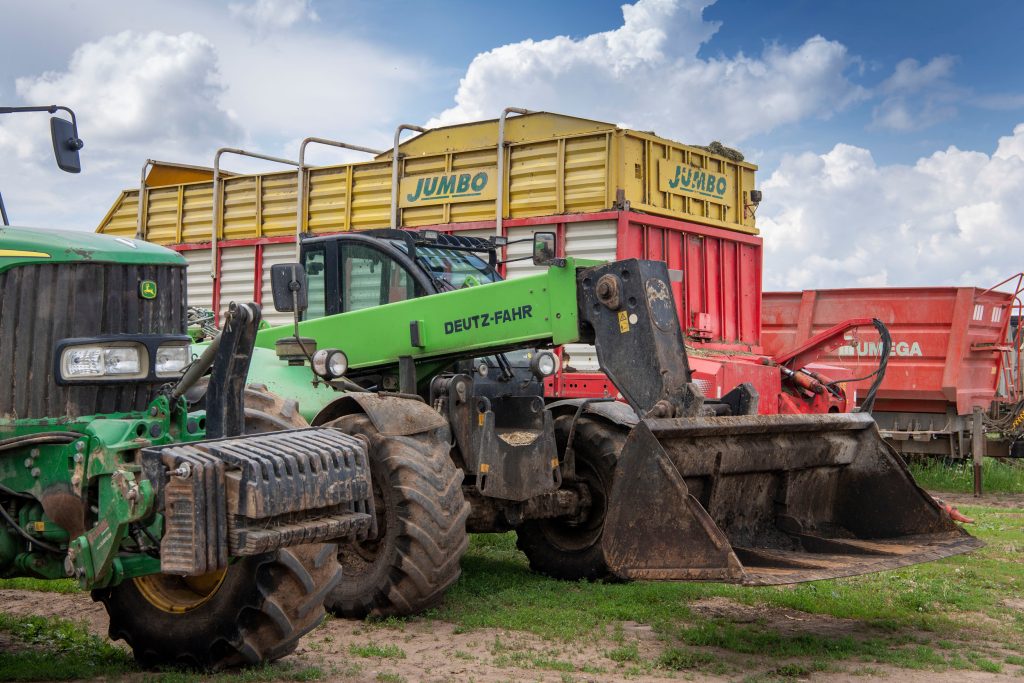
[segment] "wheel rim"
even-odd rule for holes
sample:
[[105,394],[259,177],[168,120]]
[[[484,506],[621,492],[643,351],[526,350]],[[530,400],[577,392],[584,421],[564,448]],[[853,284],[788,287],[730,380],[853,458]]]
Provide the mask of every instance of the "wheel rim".
[[162,574],[150,575],[133,579],[135,586],[143,597],[153,606],[165,612],[176,614],[184,613],[199,608],[213,598],[223,583],[227,573],[227,569],[192,577],[185,577]]
[[563,519],[551,519],[541,520],[540,527],[545,537],[551,545],[565,552],[580,552],[589,549],[600,539],[607,510],[607,497],[610,486],[598,470],[588,460],[576,459],[576,477],[590,492],[591,504],[586,517],[578,521],[571,521]]

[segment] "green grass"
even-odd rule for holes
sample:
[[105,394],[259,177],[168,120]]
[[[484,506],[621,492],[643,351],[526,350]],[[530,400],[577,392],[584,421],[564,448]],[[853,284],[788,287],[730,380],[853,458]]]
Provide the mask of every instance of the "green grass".
[[81,590],[76,581],[69,579],[51,580],[32,578],[14,578],[12,579],[0,579],[0,589],[32,590],[42,592],[75,593]]
[[[969,461],[955,462],[951,464],[944,463],[941,459],[931,458],[911,461],[910,469],[919,485],[928,490],[963,493],[973,493],[973,464]],[[992,458],[984,458],[982,466],[982,477],[983,493],[1024,493],[1024,462],[1011,461],[1001,462]]]
[[8,633],[17,641],[25,645],[25,651],[0,652],[0,681],[61,680],[118,676],[136,670],[131,655],[108,641],[89,634],[83,626],[63,619],[36,617],[22,617],[0,614],[0,631]]
[[[1024,648],[1024,616],[1004,606],[1005,597],[1019,595],[1023,585],[1024,518],[1019,510],[964,506],[962,511],[979,522],[967,528],[988,545],[974,553],[878,574],[782,587],[747,588],[720,584],[685,583],[567,584],[531,573],[511,534],[473,536],[461,579],[449,592],[446,602],[430,616],[452,621],[461,632],[484,627],[529,631],[545,638],[569,642],[605,638],[615,643],[603,656],[636,673],[654,668],[711,671],[702,656],[709,647],[735,654],[740,661],[797,658],[796,669],[839,662],[878,664],[914,669],[973,669],[993,672],[998,658],[969,657],[974,639],[996,642],[1012,652]],[[810,632],[802,634],[782,633],[760,623],[736,623],[721,619],[703,619],[689,607],[695,600],[721,596],[752,607],[785,608],[852,621],[853,632],[842,635]],[[662,654],[646,661],[633,640],[622,637],[621,623],[628,621],[649,625],[665,644]],[[787,678],[784,661],[764,669],[769,680]]]
[[[495,665],[561,673],[567,681],[586,670],[561,657],[567,643],[593,643],[600,654],[592,664],[627,677],[659,671],[743,676],[751,672],[750,680],[790,680],[819,671],[869,671],[881,666],[931,670],[967,669],[1011,675],[1024,661],[1024,614],[1003,604],[1006,597],[1020,597],[1024,583],[1024,510],[965,506],[961,510],[978,521],[967,528],[988,545],[973,553],[879,574],[781,587],[748,588],[718,584],[686,583],[564,583],[531,573],[511,534],[472,536],[461,577],[440,607],[427,616],[447,620],[462,632],[484,627],[533,632],[553,644],[543,652],[515,646],[507,636],[495,639],[489,654]],[[65,620],[0,615],[0,630],[26,646],[0,656],[0,680],[109,677],[137,673],[129,653]],[[406,629],[406,621],[388,620],[351,626],[367,630],[367,644],[352,645],[347,652],[357,658],[403,659],[407,653],[395,644],[378,645],[377,628]],[[316,667],[291,666],[284,662],[216,679],[254,681],[319,679],[331,676]],[[775,608],[846,620],[844,629],[781,628],[757,616]],[[751,619],[706,618],[692,606],[695,601],[719,596],[756,609]],[[629,621],[652,627],[654,638],[643,648],[623,625]],[[71,582],[22,581],[18,588],[76,590]],[[167,683],[201,680],[198,674],[168,672],[159,677]],[[474,655],[460,652],[454,656],[469,659]]]
[[379,645],[373,643],[369,643],[364,645],[350,645],[349,652],[355,656],[366,658],[404,659],[406,655],[405,651],[393,644]]

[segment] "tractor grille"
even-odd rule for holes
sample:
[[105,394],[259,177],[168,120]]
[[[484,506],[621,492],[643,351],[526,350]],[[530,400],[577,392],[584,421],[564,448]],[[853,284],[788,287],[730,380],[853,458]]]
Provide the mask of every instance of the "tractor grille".
[[[84,263],[24,265],[0,273],[0,417],[15,419],[88,415],[145,409],[159,383],[132,383],[84,386],[59,386],[55,380],[55,342],[67,338],[115,334],[185,334],[185,266]],[[157,282],[158,296],[151,301],[139,296],[139,284],[143,279]]]

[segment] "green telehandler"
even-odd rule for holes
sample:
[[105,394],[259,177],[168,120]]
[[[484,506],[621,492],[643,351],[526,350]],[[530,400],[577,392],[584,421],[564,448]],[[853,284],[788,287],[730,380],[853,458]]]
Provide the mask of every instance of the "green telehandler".
[[[258,305],[232,305],[220,334],[199,358],[192,359],[186,333],[185,260],[175,252],[140,241],[81,233],[0,227],[0,460],[0,575],[54,579],[72,577],[107,608],[111,638],[127,640],[140,664],[219,668],[260,663],[286,655],[323,617],[323,598],[342,579],[333,540],[372,538],[374,521],[365,443],[333,429],[309,428],[290,404],[257,387],[244,387],[260,314]],[[191,412],[184,394],[201,378],[206,387],[206,410]]]
[[[482,241],[427,231],[382,230],[303,239],[300,263],[275,265],[270,275],[276,308],[294,314],[294,323],[259,331],[248,379],[295,401],[310,424],[334,427],[368,443],[377,535],[340,544],[339,558],[349,579],[330,592],[326,605],[346,616],[410,614],[434,604],[457,577],[468,532],[515,532],[534,570],[565,579],[709,580],[753,585],[787,583],[877,571],[940,558],[979,547],[914,481],[867,414],[757,415],[757,395],[750,385],[739,385],[719,400],[706,399],[692,382],[665,263],[632,259],[606,263],[554,258],[554,233],[535,234],[532,259],[544,272],[504,282],[494,272],[496,239]],[[520,353],[537,379],[555,372],[558,361],[544,348],[571,343],[594,343],[601,367],[626,400],[544,402],[538,391],[505,365],[498,387],[480,358]]]

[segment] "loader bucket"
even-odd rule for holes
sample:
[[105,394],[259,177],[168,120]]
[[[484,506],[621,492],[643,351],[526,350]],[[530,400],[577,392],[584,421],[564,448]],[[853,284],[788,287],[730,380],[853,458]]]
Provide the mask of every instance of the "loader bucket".
[[657,580],[705,580],[755,585],[782,584],[869,573],[938,559],[982,547],[982,543],[962,530],[915,482],[894,450],[879,435],[873,419],[868,414],[833,414],[643,419],[629,434],[618,462],[602,540],[605,559],[612,571],[621,578]]

